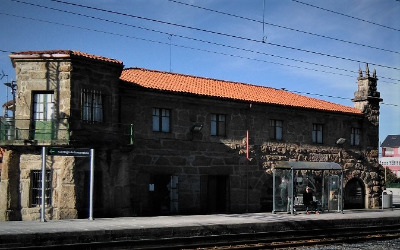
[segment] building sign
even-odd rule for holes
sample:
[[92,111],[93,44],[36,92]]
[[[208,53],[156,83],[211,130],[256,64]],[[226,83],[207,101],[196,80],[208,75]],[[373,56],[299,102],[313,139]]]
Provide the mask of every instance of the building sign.
[[60,156],[68,156],[85,157],[89,157],[90,155],[90,149],[80,148],[50,148],[48,149],[48,153],[49,155]]

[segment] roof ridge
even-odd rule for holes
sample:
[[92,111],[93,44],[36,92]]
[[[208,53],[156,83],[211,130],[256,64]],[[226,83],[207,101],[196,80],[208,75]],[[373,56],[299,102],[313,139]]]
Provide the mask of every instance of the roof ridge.
[[[251,86],[263,88],[272,89],[281,91],[285,91],[291,93],[293,92],[277,88],[269,87],[270,86],[265,86],[254,84],[241,82],[235,81],[225,80],[214,78],[206,77],[202,76],[198,76],[180,73],[175,72],[171,72],[159,70],[149,69],[138,67],[128,67],[130,68],[126,68],[122,71],[133,69],[136,69],[146,71],[156,72],[168,74],[183,76],[193,78],[209,80],[220,82],[224,82],[229,83],[239,84],[247,86]],[[297,93],[292,93],[295,94]]]
[[[267,103],[276,105],[289,106],[310,109],[327,111],[361,115],[362,111],[354,107],[349,106],[328,101],[292,92],[287,90],[274,88],[266,86],[210,78],[157,70],[135,67],[123,69],[120,79],[129,82],[136,84],[145,88],[162,90],[176,92],[190,93],[199,95],[208,96],[259,103]],[[210,81],[216,85],[208,84]],[[174,79],[180,77],[182,79]]]

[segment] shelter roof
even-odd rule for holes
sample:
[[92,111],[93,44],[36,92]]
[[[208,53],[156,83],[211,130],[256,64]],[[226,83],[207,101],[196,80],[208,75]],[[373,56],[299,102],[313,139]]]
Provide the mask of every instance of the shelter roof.
[[308,162],[300,161],[296,162],[292,161],[280,161],[275,168],[280,169],[284,169],[305,170],[342,170],[342,168],[338,163],[330,162]]

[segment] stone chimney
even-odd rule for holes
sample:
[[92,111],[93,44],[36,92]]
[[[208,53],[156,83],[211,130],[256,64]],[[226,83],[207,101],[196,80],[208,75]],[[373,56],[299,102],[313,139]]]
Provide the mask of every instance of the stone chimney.
[[351,100],[354,102],[354,106],[362,111],[366,116],[370,122],[376,126],[380,125],[379,124],[379,111],[380,107],[379,103],[384,100],[380,97],[380,92],[377,91],[377,79],[375,68],[371,78],[368,64],[366,64],[365,76],[359,68],[358,85],[358,90],[354,94],[354,98]]

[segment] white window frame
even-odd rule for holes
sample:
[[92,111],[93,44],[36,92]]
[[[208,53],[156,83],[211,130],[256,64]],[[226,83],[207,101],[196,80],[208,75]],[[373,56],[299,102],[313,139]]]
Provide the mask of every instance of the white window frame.
[[33,111],[33,119],[36,121],[49,121],[54,120],[55,116],[54,107],[55,107],[54,98],[54,93],[52,92],[35,92],[33,95],[33,102],[34,106]]

